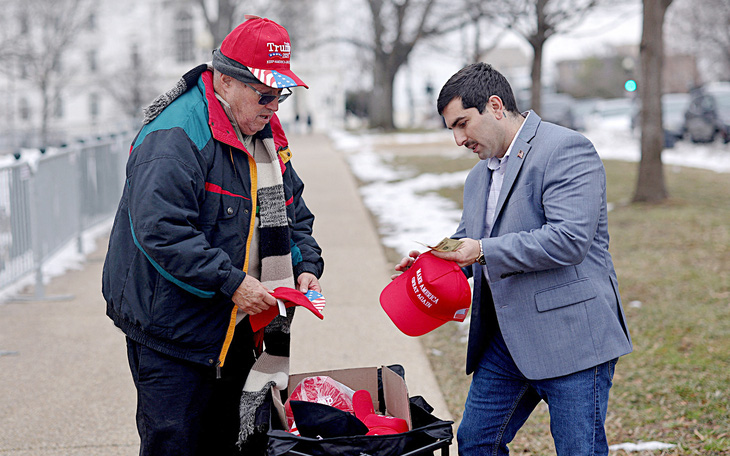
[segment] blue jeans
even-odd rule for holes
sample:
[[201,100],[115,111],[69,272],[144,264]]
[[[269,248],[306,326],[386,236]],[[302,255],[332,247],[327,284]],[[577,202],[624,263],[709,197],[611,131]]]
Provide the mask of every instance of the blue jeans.
[[507,444],[511,442],[539,402],[543,400],[548,404],[550,419],[550,428],[558,455],[608,455],[608,446],[604,428],[608,399],[615,367],[616,359],[586,370],[561,377],[541,380],[529,380],[523,376],[510,356],[499,330],[486,349],[481,361],[474,373],[457,437],[460,456],[479,455],[509,455]]

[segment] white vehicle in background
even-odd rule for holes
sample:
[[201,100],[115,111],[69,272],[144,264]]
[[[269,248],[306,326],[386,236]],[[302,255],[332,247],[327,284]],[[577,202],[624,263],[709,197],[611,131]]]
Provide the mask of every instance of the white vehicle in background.
[[634,101],[630,98],[616,98],[612,99],[601,99],[596,101],[593,107],[592,113],[588,116],[587,125],[588,129],[598,128],[630,132],[632,115],[635,109]]

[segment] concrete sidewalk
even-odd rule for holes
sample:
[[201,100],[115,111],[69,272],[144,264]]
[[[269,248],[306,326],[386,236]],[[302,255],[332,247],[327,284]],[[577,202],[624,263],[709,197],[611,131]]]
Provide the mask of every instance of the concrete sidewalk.
[[[46,286],[46,296],[72,295],[71,300],[0,303],[0,455],[27,456],[132,456],[138,454],[138,438],[135,426],[135,392],[127,364],[124,337],[105,315],[105,304],[101,295],[101,270],[106,247],[105,237],[81,270],[68,272]],[[316,216],[314,233],[323,250],[325,272],[321,282],[327,302],[323,322],[307,312],[298,312],[293,329],[291,372],[298,373],[318,370],[396,364],[404,365],[410,394],[424,396],[435,408],[434,414],[444,419],[450,419],[444,401],[419,341],[399,332],[379,306],[378,296],[389,280],[393,265],[387,264],[376,230],[360,199],[356,184],[343,159],[333,148],[327,136],[315,135],[290,137],[295,167],[305,183],[305,200]]]

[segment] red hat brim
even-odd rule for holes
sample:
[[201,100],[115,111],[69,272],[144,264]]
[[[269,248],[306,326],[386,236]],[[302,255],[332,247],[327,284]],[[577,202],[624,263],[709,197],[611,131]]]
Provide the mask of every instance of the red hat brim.
[[259,69],[251,67],[247,67],[256,78],[264,85],[274,88],[288,88],[300,86],[307,88],[309,88],[294,72],[288,69],[267,70],[263,69]]
[[[307,308],[309,310],[320,319],[325,318],[320,312],[305,295],[298,290],[286,287],[279,287],[273,290],[272,296],[284,301],[287,308],[297,305]],[[257,314],[249,316],[249,322],[253,331],[256,332],[268,325],[279,313],[278,306],[271,306],[266,310]]]

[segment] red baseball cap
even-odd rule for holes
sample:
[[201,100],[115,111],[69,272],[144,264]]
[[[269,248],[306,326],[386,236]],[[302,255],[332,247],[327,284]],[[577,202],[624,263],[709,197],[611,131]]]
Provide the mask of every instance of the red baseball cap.
[[467,314],[471,300],[471,290],[465,275],[455,262],[437,258],[429,252],[420,255],[409,269],[395,279],[382,290],[380,297],[381,306],[398,328],[408,336],[419,336],[427,333],[449,321],[463,321]]
[[[282,300],[287,308],[298,305],[306,308],[312,312],[317,317],[322,320],[324,317],[314,305],[306,296],[306,295],[298,290],[286,287],[279,287],[273,290],[272,296]],[[279,313],[278,306],[271,306],[266,310],[257,314],[249,316],[249,322],[254,332],[258,331],[268,325]]]
[[380,415],[375,413],[372,397],[368,390],[356,390],[352,398],[355,416],[365,424],[369,430],[366,435],[382,435],[400,433],[409,431],[409,426],[407,421],[400,418],[384,415]]
[[247,67],[256,78],[264,84],[273,88],[283,88],[299,86],[309,87],[291,71],[290,66],[291,49],[289,35],[285,28],[273,21],[255,16],[246,16],[246,21],[239,25],[225,37],[220,47],[220,52],[225,56]]

